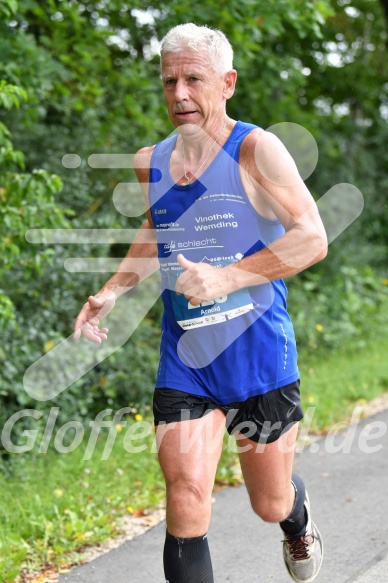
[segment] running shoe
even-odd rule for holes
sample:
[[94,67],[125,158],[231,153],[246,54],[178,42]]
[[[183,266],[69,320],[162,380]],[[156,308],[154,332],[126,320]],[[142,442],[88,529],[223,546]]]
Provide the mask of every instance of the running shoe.
[[321,536],[319,530],[311,519],[310,505],[308,496],[306,491],[305,507],[307,518],[307,523],[306,532],[303,536],[297,537],[285,533],[285,538],[283,541],[283,556],[288,571],[293,580],[299,583],[310,583],[315,580],[321,567],[323,556],[323,545]]

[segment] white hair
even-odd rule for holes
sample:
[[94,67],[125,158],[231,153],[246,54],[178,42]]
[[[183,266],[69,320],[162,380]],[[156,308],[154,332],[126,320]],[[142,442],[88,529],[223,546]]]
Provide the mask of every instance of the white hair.
[[212,29],[206,26],[198,26],[193,23],[185,23],[177,26],[171,29],[164,37],[161,44],[161,60],[168,53],[178,53],[185,49],[196,51],[207,51],[215,71],[221,76],[233,69],[233,50],[231,45],[224,33],[219,30]]

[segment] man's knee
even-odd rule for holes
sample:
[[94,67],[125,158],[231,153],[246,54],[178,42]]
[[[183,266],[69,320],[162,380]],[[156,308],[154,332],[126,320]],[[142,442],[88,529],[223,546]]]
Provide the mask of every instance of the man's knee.
[[184,479],[180,478],[167,482],[167,496],[169,504],[179,508],[185,507],[191,509],[194,507],[202,506],[208,503],[211,492],[204,484],[193,479]]
[[250,499],[253,510],[263,521],[274,523],[280,522],[286,518],[290,511],[290,501],[288,497],[276,498],[277,497],[258,495],[253,495]]

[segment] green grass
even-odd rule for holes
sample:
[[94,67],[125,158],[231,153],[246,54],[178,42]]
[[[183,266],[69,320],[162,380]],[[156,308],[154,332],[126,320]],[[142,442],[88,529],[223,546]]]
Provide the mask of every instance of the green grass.
[[[117,432],[115,443],[110,455],[106,456],[105,448],[107,443],[108,429],[101,429],[96,446],[88,460],[83,459],[90,434],[72,453],[59,455],[50,448],[46,455],[37,453],[40,443],[38,438],[34,450],[23,456],[14,454],[0,473],[0,581],[24,580],[17,578],[22,569],[26,572],[36,571],[49,564],[59,568],[80,563],[82,559],[82,547],[102,542],[120,532],[120,517],[140,509],[156,508],[164,499],[165,492],[163,478],[153,448],[153,429],[150,422],[145,421],[150,430],[148,436],[133,440],[132,445],[136,448],[144,447],[144,451],[134,453],[129,450],[129,442],[124,446],[127,429],[135,426],[134,420],[129,420],[128,426]],[[226,485],[237,482],[231,461],[235,456],[226,450],[223,454],[219,466],[217,477],[218,484]]]
[[316,430],[328,429],[331,425],[351,417],[355,405],[370,401],[388,390],[388,370],[387,366],[388,336],[367,341],[363,347],[356,347],[348,346],[327,354],[300,354],[301,390],[303,408],[312,407],[316,408],[313,419],[312,428]]
[[1,522],[0,547],[0,580],[12,580],[18,575],[22,565],[31,572],[47,562],[62,566],[82,558],[71,554],[84,545],[101,542],[119,531],[117,519],[126,512],[142,508],[155,507],[164,497],[164,488],[155,454],[129,454],[124,448],[119,437],[124,434],[119,432],[111,456],[106,460],[101,459],[106,441],[102,430],[100,439],[89,461],[82,460],[85,448],[80,447],[71,453],[59,455],[53,450],[44,455],[35,454],[13,459],[10,476],[0,475],[0,518]]
[[[127,427],[117,433],[114,447],[108,459],[102,459],[107,441],[108,429],[101,429],[99,438],[90,459],[83,460],[89,435],[85,436],[79,447],[71,453],[61,455],[50,449],[47,454],[38,454],[39,441],[31,453],[20,455],[14,454],[0,473],[0,581],[22,581],[19,577],[22,570],[32,572],[47,564],[63,567],[82,561],[82,546],[103,542],[120,531],[120,517],[139,508],[155,508],[164,498],[164,485],[155,453],[151,453],[153,434],[136,442],[136,446],[145,444],[145,451],[131,454],[123,445]],[[321,430],[350,417],[355,404],[371,400],[388,389],[388,375],[385,356],[388,350],[388,338],[367,342],[364,348],[353,350],[349,348],[330,353],[300,355],[302,401],[304,408],[315,407],[312,429]],[[218,469],[217,482],[225,485],[236,482],[233,467],[236,463],[236,455],[226,446]]]

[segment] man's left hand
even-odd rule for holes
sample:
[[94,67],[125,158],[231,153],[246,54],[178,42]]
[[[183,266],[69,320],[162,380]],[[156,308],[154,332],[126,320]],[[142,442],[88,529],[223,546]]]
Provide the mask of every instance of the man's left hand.
[[206,263],[194,263],[187,259],[180,253],[177,258],[179,264],[184,270],[182,274],[178,277],[176,284],[176,292],[178,295],[183,294],[189,300],[192,305],[197,306],[204,301],[209,301],[228,294],[228,282],[229,280],[227,268],[215,267]]

